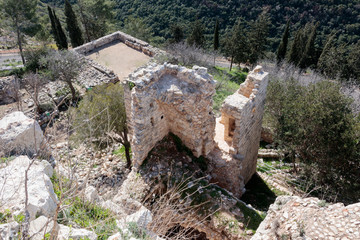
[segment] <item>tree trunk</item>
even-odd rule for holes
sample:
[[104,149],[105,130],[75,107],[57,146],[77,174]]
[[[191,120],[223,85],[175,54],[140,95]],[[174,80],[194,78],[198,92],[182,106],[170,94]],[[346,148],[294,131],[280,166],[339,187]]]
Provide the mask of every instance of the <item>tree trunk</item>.
[[67,81],[67,83],[71,91],[72,97],[72,102],[74,103],[76,100],[76,91],[71,81]]
[[231,57],[230,70],[229,71],[233,70],[232,69],[233,62],[234,58],[234,56]]
[[21,35],[20,29],[18,25],[18,20],[16,17],[15,22],[17,34],[18,45],[19,47],[20,53],[22,60],[22,62],[25,66],[25,58],[24,58],[22,46]]

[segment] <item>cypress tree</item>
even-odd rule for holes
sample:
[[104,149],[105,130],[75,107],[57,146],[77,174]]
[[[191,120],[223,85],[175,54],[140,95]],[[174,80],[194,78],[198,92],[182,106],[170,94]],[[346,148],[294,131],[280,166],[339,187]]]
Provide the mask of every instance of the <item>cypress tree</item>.
[[312,28],[310,36],[309,36],[305,47],[301,58],[299,63],[299,67],[303,69],[307,68],[308,67],[313,64],[316,64],[317,61],[315,51],[315,45],[316,33],[318,25],[318,23],[317,23],[313,25]]
[[182,27],[178,25],[172,25],[170,31],[171,29],[172,39],[171,38],[170,42],[175,43],[181,42],[184,37],[184,35]]
[[280,64],[284,59],[286,55],[287,48],[289,35],[289,30],[290,20],[288,20],[286,25],[285,30],[283,34],[282,39],[277,52],[277,64]]
[[218,50],[219,46],[219,22],[217,18],[216,20],[214,32],[214,49],[215,51]]
[[322,72],[323,74],[326,69],[327,64],[329,56],[329,53],[332,48],[335,44],[334,40],[336,36],[337,32],[338,31],[333,31],[328,37],[328,38],[322,51],[317,64],[318,69]]
[[78,24],[76,16],[73,10],[71,5],[68,0],[65,0],[65,12],[67,27],[69,34],[69,35],[71,42],[72,47],[76,47],[82,45],[84,42],[81,31]]
[[68,49],[68,45],[66,36],[64,32],[60,22],[56,15],[55,11],[53,10],[54,19],[57,32],[58,36],[59,42],[60,47],[59,48],[60,50],[64,49]]
[[191,34],[188,39],[188,44],[193,45],[197,45],[195,46],[201,47],[204,43],[205,39],[203,34],[204,30],[204,26],[202,24],[200,20],[196,20],[194,24],[194,26],[192,30]]
[[48,5],[48,12],[51,23],[52,35],[53,33],[54,39],[58,48],[61,48],[61,46],[58,33],[57,30],[55,21],[53,13],[53,11]]

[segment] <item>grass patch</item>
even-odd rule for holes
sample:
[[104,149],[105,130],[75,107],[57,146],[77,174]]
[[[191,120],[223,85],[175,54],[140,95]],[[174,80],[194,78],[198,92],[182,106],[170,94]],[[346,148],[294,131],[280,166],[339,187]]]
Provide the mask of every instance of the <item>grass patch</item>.
[[117,229],[115,218],[110,210],[101,207],[96,205],[89,202],[84,201],[77,196],[73,201],[69,200],[64,204],[66,205],[70,204],[70,207],[66,209],[62,212],[60,212],[58,222],[65,225],[75,225],[79,227],[94,231],[98,237],[97,239],[106,239],[112,235]]
[[237,201],[236,205],[241,211],[244,215],[245,220],[244,223],[247,229],[250,229],[256,231],[256,230],[265,217],[264,215],[261,215],[255,210],[246,206],[244,203],[238,202]]
[[246,79],[247,75],[247,73],[238,68],[233,68],[232,72],[230,71],[226,68],[219,67],[215,67],[211,69],[210,68],[210,73],[213,75],[215,80],[217,81],[216,92],[213,99],[214,103],[213,104],[213,108],[215,113],[218,114],[220,110],[222,104],[226,97],[233,94]]
[[[112,235],[116,232],[117,228],[116,222],[113,213],[109,210],[101,207],[89,202],[85,201],[78,197],[74,197],[69,199],[65,199],[62,206],[69,206],[59,213],[58,218],[58,223],[78,228],[85,228],[89,230],[93,231],[97,234],[98,238],[96,239],[106,239]],[[63,194],[71,189],[71,181],[64,177],[59,177],[54,173],[51,179],[53,184],[54,192],[60,200]]]

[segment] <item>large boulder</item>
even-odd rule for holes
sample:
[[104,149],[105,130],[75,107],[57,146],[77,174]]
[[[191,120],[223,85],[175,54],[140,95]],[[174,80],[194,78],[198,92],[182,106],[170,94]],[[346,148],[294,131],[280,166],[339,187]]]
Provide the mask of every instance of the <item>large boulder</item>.
[[2,150],[2,153],[6,155],[21,154],[32,155],[45,148],[45,139],[42,131],[38,123],[34,120],[26,116],[25,116],[23,112],[14,112],[7,115],[2,119],[0,121],[0,154]]
[[[30,167],[28,173],[28,180],[27,184],[28,188],[28,209],[30,216],[30,220],[34,220],[37,215],[44,215],[48,217],[54,216],[57,204],[57,198],[54,192],[52,183],[50,179],[53,173],[53,169],[49,163],[44,160],[40,162],[36,160]],[[8,208],[12,213],[16,214],[25,212],[25,200],[26,196],[25,191],[25,172],[32,161],[26,156],[20,156],[10,162],[7,167],[0,169],[0,212],[4,212]]]
[[260,225],[256,233],[250,240],[294,239],[292,240],[312,239],[360,239],[360,203],[346,206],[341,203],[333,204],[329,204],[322,200],[315,198],[302,198],[295,196],[281,196],[276,199],[275,203],[270,206],[266,218]]

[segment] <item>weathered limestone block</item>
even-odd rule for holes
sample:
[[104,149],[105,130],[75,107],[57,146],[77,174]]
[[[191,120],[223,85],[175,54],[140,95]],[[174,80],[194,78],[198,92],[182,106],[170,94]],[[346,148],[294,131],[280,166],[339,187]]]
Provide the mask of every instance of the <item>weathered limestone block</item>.
[[71,239],[77,240],[84,239],[95,240],[97,239],[97,235],[93,232],[85,229],[79,229],[70,227],[60,224],[59,225],[58,238],[56,239],[60,240],[64,240]]
[[[146,68],[141,69],[131,75],[125,84],[125,101],[131,138],[134,166],[140,166],[148,153],[155,145],[159,141],[170,132],[178,136],[188,148],[192,150],[195,156],[206,155],[214,148],[214,137],[215,119],[212,110],[212,98],[215,92],[215,83],[205,68],[195,66],[192,70],[176,65],[165,64],[163,65],[151,65]],[[134,85],[131,90],[129,86],[130,83]]]
[[[31,166],[28,172],[28,209],[31,220],[35,219],[36,215],[43,215],[48,217],[52,217],[56,209],[56,204],[57,198],[54,192],[50,178],[53,173],[53,169],[47,161],[44,160],[40,162],[36,160]],[[0,211],[4,212],[5,209],[9,209],[12,213],[19,212],[24,212],[25,206],[25,172],[32,161],[26,156],[20,156],[11,161],[7,167],[0,169]]]
[[37,152],[46,147],[45,139],[42,131],[38,123],[34,120],[26,116],[25,116],[23,112],[14,112],[7,115],[2,119],[0,121],[0,152],[2,151],[4,155],[15,154],[27,154],[31,155]]

